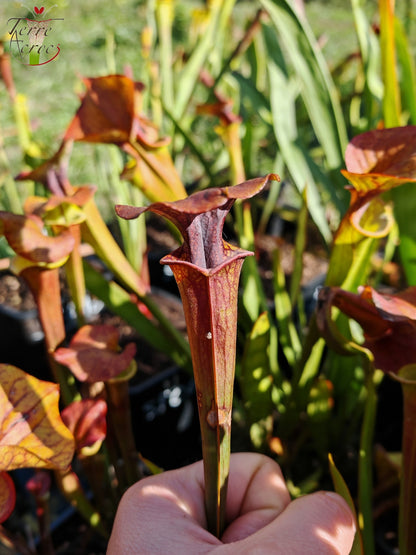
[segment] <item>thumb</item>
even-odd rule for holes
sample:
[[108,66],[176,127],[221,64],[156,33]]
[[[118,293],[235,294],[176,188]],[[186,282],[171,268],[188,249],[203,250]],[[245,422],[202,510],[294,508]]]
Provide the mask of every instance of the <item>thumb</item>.
[[337,494],[330,492],[318,492],[297,499],[290,503],[279,516],[266,526],[254,534],[241,541],[229,545],[239,549],[239,555],[248,555],[256,552],[260,545],[262,554],[280,554],[303,555],[307,554],[334,555],[349,555],[355,535],[355,520],[346,502]]

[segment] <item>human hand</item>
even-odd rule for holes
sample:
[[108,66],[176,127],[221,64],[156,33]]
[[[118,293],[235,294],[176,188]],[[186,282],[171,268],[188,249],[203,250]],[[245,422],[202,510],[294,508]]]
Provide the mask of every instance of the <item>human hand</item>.
[[250,555],[257,554],[306,555],[349,554],[354,539],[355,527],[354,519],[345,501],[335,493],[317,492],[291,501],[279,466],[271,459],[263,455],[251,453],[238,453],[231,456],[226,512],[226,528],[222,537],[218,539],[206,530],[206,520],[204,502],[204,477],[202,461],[180,469],[169,471],[141,480],[127,491],[120,502],[106,555],[165,555],[191,555],[204,553]]

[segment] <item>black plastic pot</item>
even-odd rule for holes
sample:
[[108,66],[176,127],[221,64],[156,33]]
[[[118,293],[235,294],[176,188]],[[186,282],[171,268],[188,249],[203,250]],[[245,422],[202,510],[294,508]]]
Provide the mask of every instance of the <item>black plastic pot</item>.
[[38,314],[36,309],[20,311],[0,304],[0,362],[14,365],[29,373],[39,377],[45,375],[45,370],[48,366],[43,341],[44,335],[38,319]]
[[133,427],[137,449],[143,456],[164,469],[178,468],[202,458],[199,424],[194,383],[192,378],[185,372],[176,367],[171,367],[156,374],[143,382],[130,388],[130,397]]

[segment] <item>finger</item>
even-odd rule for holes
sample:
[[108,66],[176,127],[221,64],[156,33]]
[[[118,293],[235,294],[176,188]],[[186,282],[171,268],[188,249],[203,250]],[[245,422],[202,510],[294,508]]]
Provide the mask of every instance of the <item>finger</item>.
[[344,500],[336,494],[324,492],[318,492],[298,499],[290,503],[284,511],[271,523],[243,541],[228,545],[224,545],[215,552],[224,554],[237,552],[241,555],[250,555],[257,552],[260,546],[262,555],[274,554],[279,555],[301,555],[318,553],[322,555],[349,555],[355,535],[355,522],[352,514]]
[[[145,553],[147,544],[154,541],[167,542],[171,544],[171,553],[175,552],[172,542],[186,549],[184,542],[193,542],[193,547],[197,545],[212,548],[222,543],[206,531],[206,520],[204,500],[204,477],[202,461],[181,469],[167,472],[141,481],[128,490],[120,503],[110,541],[108,553]],[[236,541],[254,532],[274,519],[289,504],[289,497],[278,465],[262,454],[232,454],[226,513],[227,522],[238,519],[229,526],[223,541]]]
[[239,453],[232,455],[231,459],[229,483],[227,501],[226,520],[231,523],[225,531],[221,539],[227,543],[242,539],[262,528],[277,517],[286,507],[291,500],[280,468],[273,460],[266,456],[252,453]]
[[119,505],[106,555],[124,555],[164,553],[204,553],[211,550],[222,543],[206,530],[206,522],[203,490],[201,486],[203,482],[203,463],[196,463],[182,469],[170,471],[142,480],[127,490]]

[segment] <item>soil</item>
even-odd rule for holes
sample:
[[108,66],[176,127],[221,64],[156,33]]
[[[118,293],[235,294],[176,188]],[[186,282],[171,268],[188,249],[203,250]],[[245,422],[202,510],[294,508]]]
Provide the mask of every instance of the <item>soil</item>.
[[8,308],[20,311],[26,311],[36,309],[36,305],[32,295],[24,280],[6,271],[0,272],[0,305],[9,307]]

